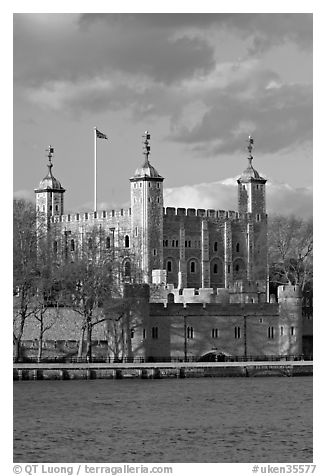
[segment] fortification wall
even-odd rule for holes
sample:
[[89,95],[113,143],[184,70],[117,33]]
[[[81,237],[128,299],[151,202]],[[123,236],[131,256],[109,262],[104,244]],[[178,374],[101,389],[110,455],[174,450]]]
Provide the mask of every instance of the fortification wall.
[[185,219],[190,217],[199,219],[206,218],[214,220],[246,220],[261,221],[266,220],[267,216],[266,214],[241,213],[237,211],[229,210],[222,210],[204,209],[184,208],[164,207],[163,212],[164,218],[179,220],[181,218]]

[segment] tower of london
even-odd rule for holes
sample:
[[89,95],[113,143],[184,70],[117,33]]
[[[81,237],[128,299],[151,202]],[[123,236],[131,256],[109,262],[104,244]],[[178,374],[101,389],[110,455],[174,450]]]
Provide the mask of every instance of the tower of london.
[[249,137],[246,167],[237,180],[238,192],[238,211],[164,207],[164,179],[152,164],[150,158],[150,134],[146,131],[143,137],[143,161],[130,178],[130,208],[124,209],[65,214],[64,209],[65,190],[52,171],[53,148],[49,148],[48,172],[35,191],[36,197],[36,208],[39,219],[45,220],[49,229],[53,231],[53,251],[59,255],[73,259],[81,245],[92,247],[92,231],[96,229],[101,239],[101,247],[115,250],[121,269],[122,282],[141,282],[177,290],[179,295],[186,289],[194,289],[194,295],[198,294],[197,290],[211,289],[213,294],[224,289],[232,295],[234,302],[239,302],[240,296],[246,296],[247,302],[264,302],[268,301],[267,268],[267,222],[265,188],[266,181],[252,165],[253,138]]

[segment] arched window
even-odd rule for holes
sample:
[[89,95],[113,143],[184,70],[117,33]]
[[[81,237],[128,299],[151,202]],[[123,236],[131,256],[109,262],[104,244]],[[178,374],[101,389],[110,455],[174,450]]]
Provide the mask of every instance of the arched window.
[[213,266],[213,273],[216,274],[218,273],[218,265],[215,263]]
[[70,244],[70,249],[71,251],[75,251],[75,244],[74,239],[71,239]]
[[216,252],[218,249],[218,243],[216,242],[214,242],[214,251]]
[[167,297],[168,304],[169,303],[174,303],[174,295],[173,293],[169,293]]
[[129,248],[130,244],[129,236],[127,234],[125,237],[125,248]]
[[195,261],[191,261],[190,264],[190,271],[191,273],[195,273],[196,271],[196,263]]
[[125,277],[130,277],[131,275],[131,265],[130,261],[126,261],[124,265],[124,271]]
[[169,260],[168,259],[166,267],[167,271],[168,272],[172,272],[172,262],[173,261]]
[[239,252],[240,250],[240,245],[238,242],[236,245],[236,252]]
[[238,272],[239,270],[239,266],[237,263],[235,266],[235,271]]
[[106,247],[107,249],[110,248],[111,244],[110,237],[107,237],[106,240]]

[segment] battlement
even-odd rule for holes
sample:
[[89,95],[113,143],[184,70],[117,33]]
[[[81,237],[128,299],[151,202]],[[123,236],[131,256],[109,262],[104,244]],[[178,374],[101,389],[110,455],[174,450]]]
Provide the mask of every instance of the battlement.
[[131,216],[131,208],[126,209],[112,210],[105,210],[94,212],[86,212],[69,214],[61,215],[56,215],[51,218],[52,223],[65,222],[78,222],[93,221],[93,222],[98,220],[102,221],[129,216]]
[[300,286],[296,285],[288,284],[287,285],[283,285],[278,287],[278,299],[295,298],[301,298],[302,294]]
[[265,219],[267,215],[265,214],[259,214],[255,215],[251,213],[241,213],[236,211],[230,210],[226,211],[224,210],[202,209],[165,207],[167,208],[163,208],[163,213],[164,217],[195,217],[215,219],[226,220],[250,220],[261,221]]

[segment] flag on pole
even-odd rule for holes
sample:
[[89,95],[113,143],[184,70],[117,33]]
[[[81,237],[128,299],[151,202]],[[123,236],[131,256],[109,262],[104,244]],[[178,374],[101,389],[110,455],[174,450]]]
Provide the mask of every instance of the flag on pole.
[[106,139],[108,140],[107,136],[103,133],[96,129],[96,137],[102,139]]

